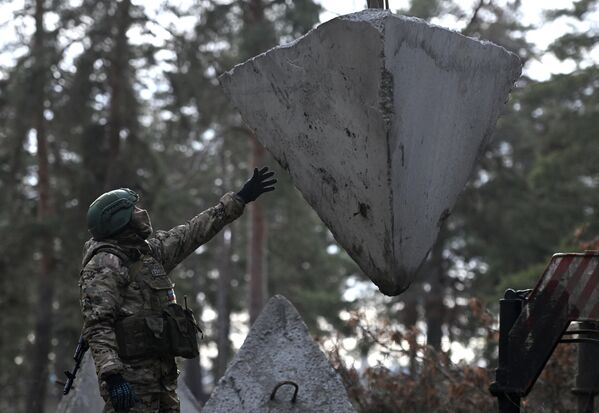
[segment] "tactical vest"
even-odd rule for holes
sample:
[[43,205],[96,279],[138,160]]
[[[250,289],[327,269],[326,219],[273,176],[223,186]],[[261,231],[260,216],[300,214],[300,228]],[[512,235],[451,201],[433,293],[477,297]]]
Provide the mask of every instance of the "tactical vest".
[[143,308],[134,314],[118,319],[115,323],[115,331],[119,356],[124,359],[153,357],[162,355],[179,356],[186,358],[195,358],[199,355],[197,337],[197,333],[201,331],[193,315],[192,311],[177,304],[174,285],[159,262],[149,254],[142,254],[137,260],[133,260],[115,245],[107,243],[102,243],[95,248],[91,256],[99,252],[109,252],[120,258],[128,268],[130,284],[134,283],[138,288],[143,300]]

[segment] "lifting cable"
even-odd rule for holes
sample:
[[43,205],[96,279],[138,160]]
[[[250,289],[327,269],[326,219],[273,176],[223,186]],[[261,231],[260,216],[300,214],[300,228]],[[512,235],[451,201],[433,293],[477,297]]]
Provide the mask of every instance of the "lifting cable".
[[385,1],[379,0],[367,0],[367,7],[370,8],[382,8],[388,10],[389,10],[389,0],[383,0]]

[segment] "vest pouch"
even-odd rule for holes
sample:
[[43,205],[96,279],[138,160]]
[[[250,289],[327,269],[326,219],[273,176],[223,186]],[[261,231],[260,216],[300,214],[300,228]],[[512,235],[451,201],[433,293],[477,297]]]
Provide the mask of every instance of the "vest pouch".
[[201,331],[191,311],[187,309],[184,310],[180,305],[173,303],[165,307],[163,311],[166,326],[170,343],[170,354],[174,356],[179,356],[185,358],[194,358],[199,355],[197,333]]
[[176,302],[174,291],[174,285],[166,275],[162,277],[153,277],[149,279],[145,279],[144,281],[149,287],[149,294],[147,298],[152,309],[154,311],[160,312],[164,307],[170,303]]
[[115,332],[119,356],[124,359],[140,357],[146,357],[161,354],[168,352],[169,345],[164,320],[161,314],[141,312],[122,319],[115,323]]

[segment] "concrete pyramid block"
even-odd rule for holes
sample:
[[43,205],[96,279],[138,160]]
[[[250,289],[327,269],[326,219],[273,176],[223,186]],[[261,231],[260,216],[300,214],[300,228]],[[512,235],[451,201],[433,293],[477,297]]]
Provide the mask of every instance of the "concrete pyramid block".
[[[88,351],[84,358],[73,387],[68,395],[62,397],[62,398],[55,413],[102,413],[105,404],[100,395],[97,377],[93,360],[90,352]],[[180,399],[181,413],[197,413],[201,412],[201,405],[195,398],[183,380],[183,375],[179,375],[177,393]]]
[[[252,327],[245,341],[203,408],[203,413],[323,413],[355,413],[340,379],[308,332],[307,328],[297,311],[289,301],[282,296],[272,297]],[[297,394],[294,403],[292,398],[297,387]],[[272,399],[273,391],[279,386]]]
[[396,16],[385,10],[367,10],[336,18],[323,24],[291,44],[275,48],[248,61],[221,76],[222,86],[260,141],[290,174],[295,184],[341,245],[384,294],[397,295],[408,287],[424,261],[437,236],[440,224],[448,215],[489,138],[510,90],[522,69],[517,56],[494,44],[475,40],[413,18]]

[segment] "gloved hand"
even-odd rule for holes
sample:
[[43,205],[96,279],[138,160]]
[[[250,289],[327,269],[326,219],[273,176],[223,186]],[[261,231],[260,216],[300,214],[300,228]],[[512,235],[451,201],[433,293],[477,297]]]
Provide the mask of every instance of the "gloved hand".
[[247,181],[243,187],[237,194],[247,203],[251,202],[257,199],[262,193],[269,192],[275,190],[274,185],[277,181],[276,179],[268,180],[267,179],[273,176],[275,172],[268,172],[268,167],[265,167],[259,170],[255,167],[253,176]]
[[109,393],[112,405],[115,411],[127,411],[134,406],[134,405],[138,400],[136,395],[131,385],[119,374],[114,374],[105,379],[108,385]]

